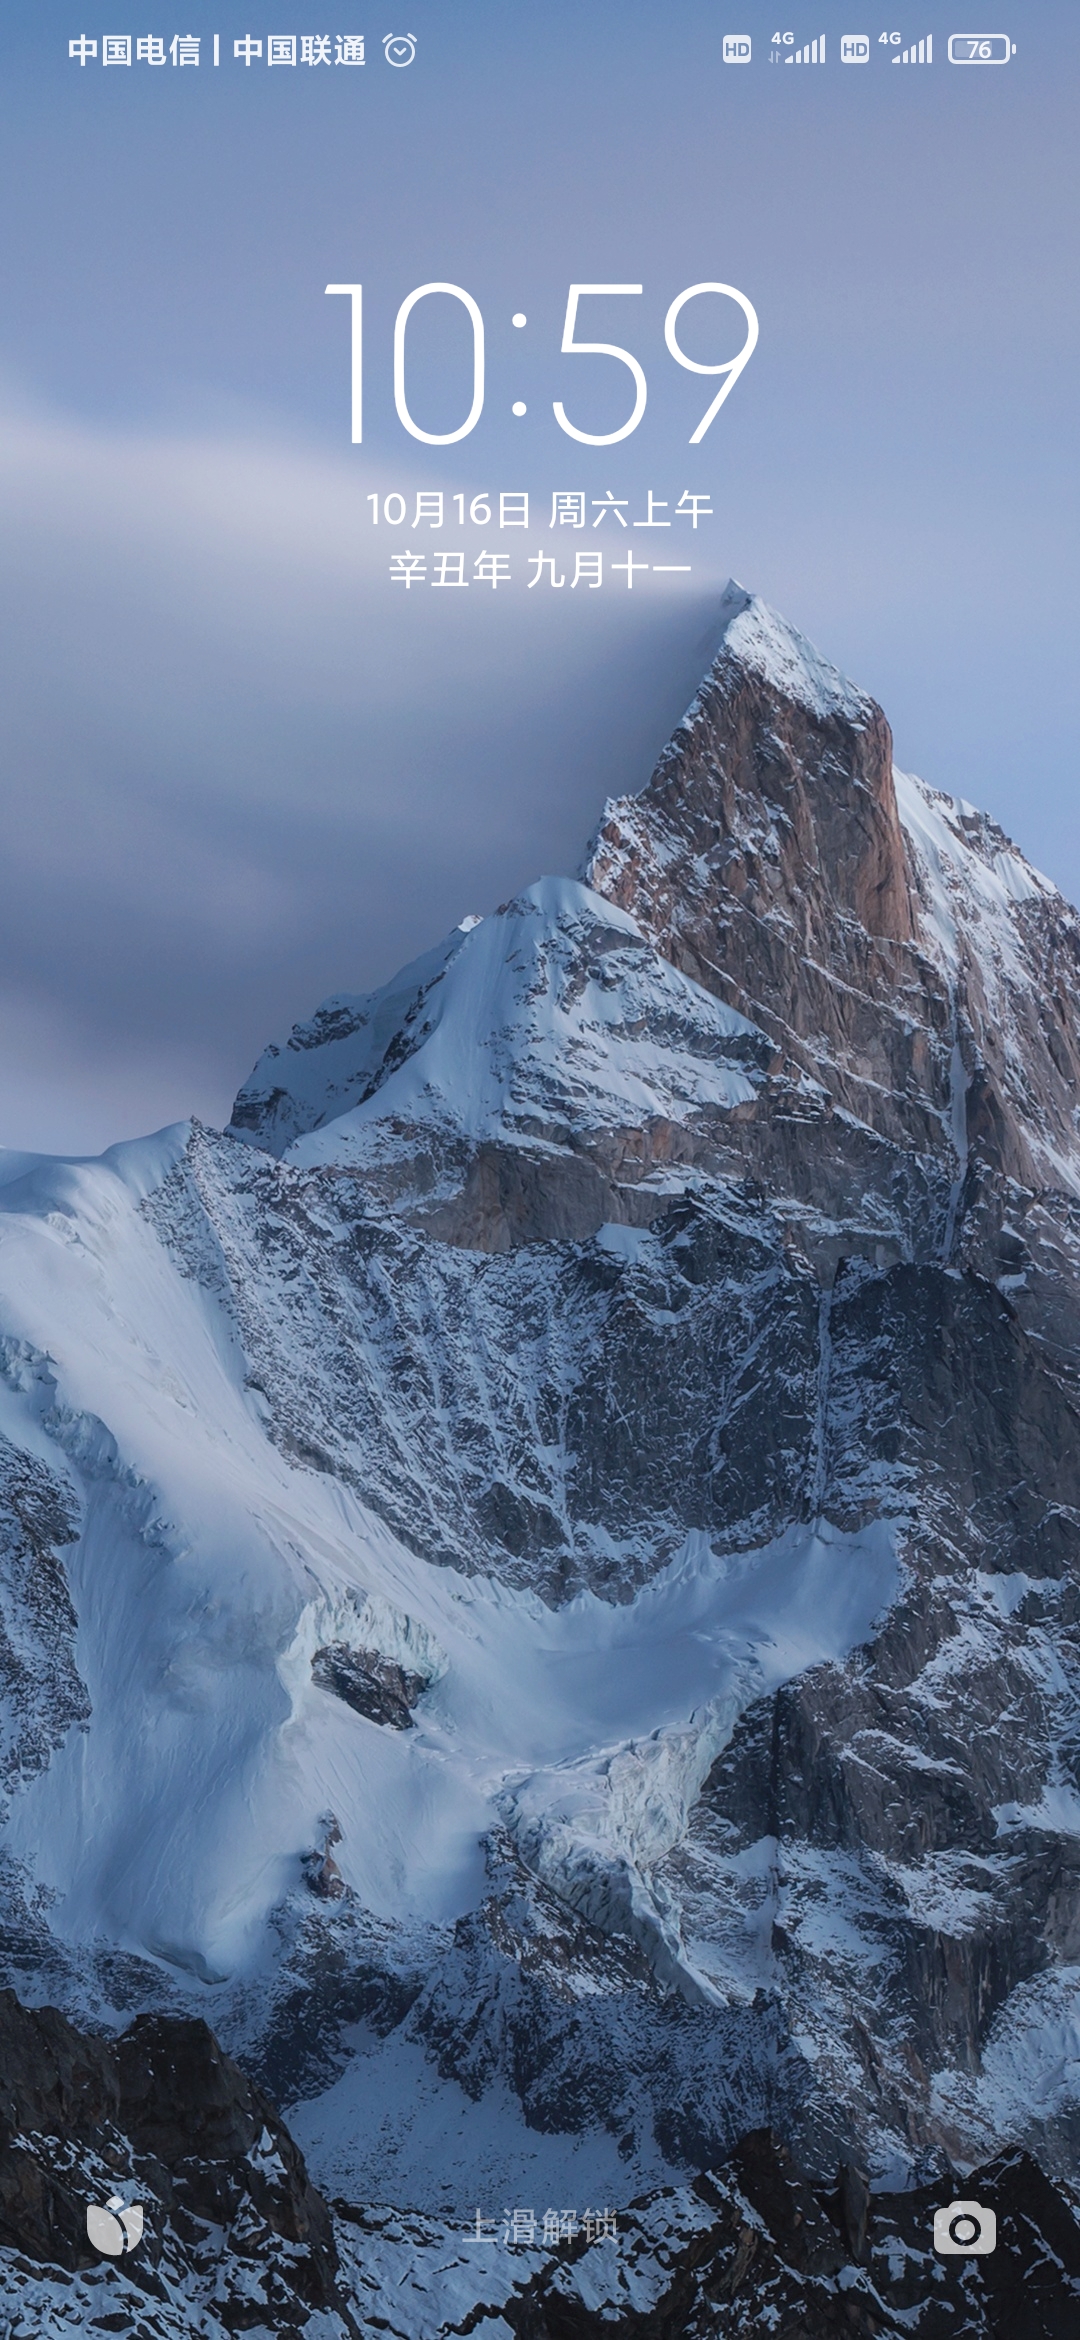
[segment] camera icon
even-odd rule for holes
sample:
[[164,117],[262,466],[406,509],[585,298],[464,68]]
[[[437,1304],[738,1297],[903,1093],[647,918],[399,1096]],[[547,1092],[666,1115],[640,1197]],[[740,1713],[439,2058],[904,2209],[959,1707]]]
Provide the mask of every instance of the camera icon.
[[955,2201],[935,2212],[933,2232],[934,2249],[940,2255],[985,2255],[995,2251],[997,2239],[996,2213],[974,2201]]

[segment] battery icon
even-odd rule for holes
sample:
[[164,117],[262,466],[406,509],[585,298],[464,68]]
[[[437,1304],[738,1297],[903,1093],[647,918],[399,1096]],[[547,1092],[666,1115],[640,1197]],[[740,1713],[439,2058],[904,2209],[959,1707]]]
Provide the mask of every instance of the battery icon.
[[1016,52],[1016,44],[1006,35],[964,35],[950,35],[948,42],[948,58],[951,63],[966,65],[1004,65]]

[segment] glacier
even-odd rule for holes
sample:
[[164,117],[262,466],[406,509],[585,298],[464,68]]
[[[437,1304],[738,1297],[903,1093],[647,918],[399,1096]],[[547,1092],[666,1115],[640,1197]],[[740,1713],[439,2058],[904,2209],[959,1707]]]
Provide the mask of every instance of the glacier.
[[[91,1708],[11,1806],[4,1841],[50,1894],[54,1928],[73,1943],[104,1938],[214,1982],[258,1959],[269,1913],[288,1888],[328,1806],[342,1816],[341,1875],[376,1914],[452,1918],[475,1903],[482,1877],[477,1845],[508,1798],[515,1836],[576,1837],[588,1866],[651,1865],[677,1838],[689,1804],[740,1708],[768,1686],[863,1640],[896,1581],[889,1539],[792,1530],[759,1553],[719,1562],[700,1533],[626,1605],[584,1591],[554,1611],[535,1593],[423,1562],[329,1474],[291,1468],[269,1439],[214,1290],[185,1276],[163,1251],[139,1204],[185,1155],[184,1129],[87,1164],[37,1167],[10,1186],[0,1238],[0,1303],[9,1332],[4,1385],[9,1432],[82,1501],[82,1531],[66,1574],[79,1623],[73,1653]],[[314,1651],[351,1635],[356,1645],[429,1665],[421,1728],[392,1736],[312,1683]],[[572,1898],[573,1852],[546,1850],[533,1863]],[[578,1800],[588,1778],[595,1817],[578,1831],[558,1811],[569,1781]]]

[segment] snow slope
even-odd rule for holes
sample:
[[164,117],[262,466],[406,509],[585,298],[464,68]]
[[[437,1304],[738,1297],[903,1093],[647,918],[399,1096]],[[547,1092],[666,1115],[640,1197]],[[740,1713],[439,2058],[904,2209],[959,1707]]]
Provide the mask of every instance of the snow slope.
[[[689,1801],[742,1703],[765,1687],[862,1639],[891,1593],[896,1569],[888,1538],[800,1533],[734,1564],[717,1559],[700,1537],[623,1607],[586,1593],[554,1612],[535,1595],[431,1565],[410,1552],[333,1476],[291,1468],[268,1436],[230,1322],[215,1292],[179,1272],[139,1204],[185,1145],[181,1129],[86,1164],[43,1164],[3,1190],[0,1224],[0,1311],[7,1330],[5,1409],[79,1503],[82,1530],[67,1567],[78,1624],[74,1653],[92,1711],[12,1805],[4,1842],[54,1898],[52,1924],[71,1943],[103,1937],[213,1982],[259,1961],[266,1924],[332,1810],[343,1832],[336,1862],[366,1908],[382,1916],[446,1920],[474,1903],[481,1889],[480,1839],[504,1809],[542,1874],[573,1898],[633,1888],[645,1932],[661,1945],[648,1900],[647,1871],[679,1835]],[[316,1685],[310,1667],[317,1647],[350,1642],[423,1664],[431,1683],[410,1732],[384,1730]]]
[[[873,712],[873,702],[820,652],[790,621],[732,579],[724,590],[718,614],[723,651],[766,684],[783,700],[797,705],[821,720],[837,715],[858,726]],[[699,701],[695,699],[683,720],[684,727],[691,722]]]
[[368,1001],[327,1005],[311,1025],[298,1027],[284,1048],[263,1056],[237,1102],[233,1128],[279,1150],[279,1133],[296,1130],[285,1157],[299,1164],[374,1162],[402,1151],[402,1132],[421,1127],[428,1144],[502,1139],[523,1148],[565,1145],[576,1133],[636,1126],[652,1117],[684,1118],[706,1104],[729,1110],[755,1097],[754,1071],[771,1052],[753,1025],[678,973],[645,940],[632,919],[573,880],[545,877],[490,917],[470,924]]

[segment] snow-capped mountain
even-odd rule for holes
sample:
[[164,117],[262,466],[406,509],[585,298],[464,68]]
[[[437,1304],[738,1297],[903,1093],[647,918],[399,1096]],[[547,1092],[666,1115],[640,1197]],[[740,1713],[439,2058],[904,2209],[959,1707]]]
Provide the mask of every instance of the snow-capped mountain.
[[627,1214],[618,1189],[645,1176],[649,1184],[632,1215],[645,1224],[662,1196],[684,1182],[665,1177],[665,1132],[697,1133],[751,1105],[775,1051],[759,1029],[676,971],[626,915],[574,880],[544,879],[485,920],[470,919],[441,946],[373,996],[330,1001],[280,1049],[268,1049],[237,1101],[231,1127],[296,1166],[353,1165],[387,1202],[408,1208],[430,1232],[493,1250],[536,1235],[568,1236]]
[[893,2186],[1022,2146],[1067,2175],[1080,2137],[1080,1461],[1075,1404],[1080,1347],[1080,920],[987,817],[894,771],[885,716],[782,620],[731,586],[718,658],[643,794],[607,805],[580,881],[545,878],[364,997],[336,997],[259,1059],[224,1134],[186,1125],[82,1164],[10,1158],[0,1196],[0,1747],[3,1980],[93,2026],[200,2014],[287,2111],[317,2184],[353,2205],[379,2200],[443,2222],[511,2200],[626,2202],[644,2187],[681,2187],[766,2125],[786,2138],[821,2191],[842,2159]]

